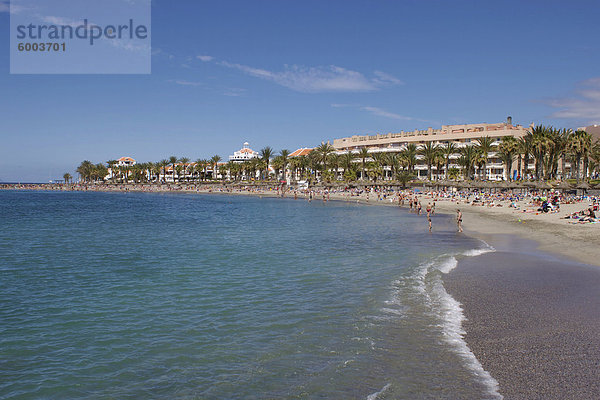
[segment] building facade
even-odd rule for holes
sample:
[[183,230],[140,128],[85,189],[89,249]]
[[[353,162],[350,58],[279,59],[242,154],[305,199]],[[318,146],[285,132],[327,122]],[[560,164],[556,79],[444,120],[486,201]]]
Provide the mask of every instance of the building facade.
[[234,154],[229,156],[229,160],[235,162],[240,163],[259,157],[259,153],[249,148],[249,143],[245,141],[242,148],[238,151],[234,152]]
[[[391,133],[372,135],[357,135],[333,140],[333,146],[338,153],[357,152],[364,148],[374,153],[381,152],[399,152],[405,149],[410,144],[414,144],[419,148],[429,143],[441,146],[453,141],[458,149],[475,144],[478,138],[488,137],[493,140],[493,146],[497,146],[503,137],[510,136],[520,138],[526,135],[527,129],[520,125],[513,125],[511,117],[508,117],[506,122],[490,124],[484,123],[478,124],[444,125],[439,129],[416,130],[408,132]],[[506,179],[505,166],[499,158],[497,152],[493,151],[488,154],[488,160],[484,178],[491,180],[501,180]],[[417,156],[418,163],[415,167],[415,172],[419,178],[426,178],[428,168],[423,161],[421,156]],[[455,154],[450,157],[450,168],[459,168],[457,162],[460,154]],[[433,175],[439,177],[443,173],[433,168]]]

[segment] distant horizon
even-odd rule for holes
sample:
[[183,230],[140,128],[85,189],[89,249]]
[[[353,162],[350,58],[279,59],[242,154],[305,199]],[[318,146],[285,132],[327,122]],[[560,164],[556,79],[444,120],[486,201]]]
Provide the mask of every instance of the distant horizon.
[[[173,154],[179,157],[206,158],[218,153],[225,159],[247,140],[255,150],[268,146],[278,150],[313,146],[346,136],[405,131],[465,123],[498,123],[512,115],[514,123],[526,127],[532,122],[570,129],[600,123],[600,52],[595,29],[600,3],[589,0],[566,4],[559,0],[506,1],[497,3],[468,0],[421,2],[412,1],[373,3],[367,0],[282,2],[229,0],[210,2],[152,0],[152,75],[9,75],[9,30],[3,31],[0,42],[0,136],[0,181],[46,182],[73,172],[82,160],[101,162],[127,155],[139,160],[158,160]],[[8,0],[0,0],[0,25],[9,26],[10,17]],[[65,20],[63,15],[40,16],[47,21]],[[29,12],[15,8],[12,12]]]

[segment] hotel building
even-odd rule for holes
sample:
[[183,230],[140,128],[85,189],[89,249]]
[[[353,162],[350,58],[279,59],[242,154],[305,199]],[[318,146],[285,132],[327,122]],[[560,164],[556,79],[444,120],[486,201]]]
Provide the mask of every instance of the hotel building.
[[[380,152],[400,152],[409,144],[413,143],[419,148],[429,142],[442,146],[449,142],[454,142],[459,149],[476,143],[476,139],[488,136],[494,140],[493,144],[497,146],[503,137],[510,136],[517,138],[525,136],[527,129],[520,125],[512,125],[512,118],[508,117],[506,122],[490,124],[484,123],[478,124],[444,125],[439,129],[416,130],[407,132],[392,133],[372,135],[355,135],[334,140],[333,146],[340,155],[349,151],[356,152],[363,148],[375,153]],[[495,152],[490,152],[485,175],[488,180],[501,180],[506,178],[504,165]],[[416,156],[419,161],[415,168],[418,178],[427,178],[427,167],[420,156]],[[450,157],[450,168],[459,168],[457,162],[460,154],[455,154]],[[433,175],[439,177],[445,171],[437,171],[433,166]]]

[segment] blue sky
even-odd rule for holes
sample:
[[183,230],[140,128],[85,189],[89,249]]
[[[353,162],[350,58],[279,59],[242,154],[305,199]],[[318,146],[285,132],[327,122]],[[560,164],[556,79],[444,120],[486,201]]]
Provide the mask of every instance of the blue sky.
[[9,75],[9,15],[7,2],[0,0],[0,181],[46,181],[73,171],[84,158],[98,163],[126,155],[141,161],[155,161],[173,155],[195,159],[219,154],[225,159],[246,140],[256,150],[268,145],[277,150],[319,145],[321,141],[356,134],[396,132],[458,123],[501,122],[510,114],[515,122],[525,125],[534,122],[567,128],[600,122],[600,43],[597,29],[600,1],[564,1],[545,0],[511,1],[460,0],[334,1],[231,1],[153,0],[152,5],[152,75]]

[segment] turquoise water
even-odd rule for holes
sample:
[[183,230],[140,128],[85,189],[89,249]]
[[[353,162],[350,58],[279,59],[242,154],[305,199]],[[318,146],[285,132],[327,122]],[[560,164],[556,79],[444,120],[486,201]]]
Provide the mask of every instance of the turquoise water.
[[0,191],[0,398],[5,399],[280,399],[328,399],[497,398],[493,381],[480,366],[461,339],[460,308],[441,286],[442,271],[450,270],[461,257],[473,255],[486,245],[457,233],[451,219],[434,215],[434,234],[427,233],[427,220],[395,207],[369,207],[345,203],[212,195],[30,192]]

